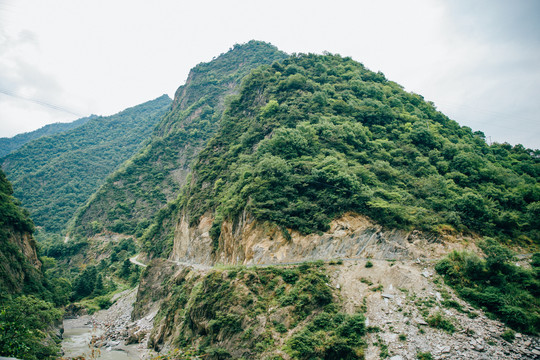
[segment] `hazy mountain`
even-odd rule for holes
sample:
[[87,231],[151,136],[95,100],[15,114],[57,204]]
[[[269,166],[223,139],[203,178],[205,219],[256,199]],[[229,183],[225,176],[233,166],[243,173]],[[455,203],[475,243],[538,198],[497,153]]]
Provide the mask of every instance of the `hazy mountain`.
[[44,227],[47,231],[58,231],[62,229],[78,207],[84,204],[92,193],[103,183],[106,177],[141,148],[143,142],[147,140],[155,126],[170,108],[171,100],[168,96],[164,95],[156,99],[107,117],[95,117],[83,125],[69,131],[41,138],[28,143],[2,159],[2,167],[15,190],[14,195],[21,200],[23,206],[29,210],[36,225]]
[[84,124],[90,120],[96,117],[96,115],[90,115],[92,116],[81,118],[69,123],[55,123],[46,125],[37,130],[21,134],[8,138],[0,138],[0,159],[13,151],[18,149],[25,144],[41,137],[55,134],[73,129]]

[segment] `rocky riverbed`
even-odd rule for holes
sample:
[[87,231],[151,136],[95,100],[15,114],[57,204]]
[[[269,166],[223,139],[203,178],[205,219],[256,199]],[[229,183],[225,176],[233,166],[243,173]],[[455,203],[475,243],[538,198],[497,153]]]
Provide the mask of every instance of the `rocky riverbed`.
[[114,304],[108,309],[99,311],[92,315],[86,315],[64,320],[64,339],[62,345],[65,359],[74,358],[78,356],[107,360],[123,360],[146,359],[151,357],[152,352],[144,346],[145,342],[145,337],[152,327],[153,316],[148,316],[136,322],[131,322],[131,313],[133,309],[133,304],[136,298],[137,288],[118,293],[112,300]]

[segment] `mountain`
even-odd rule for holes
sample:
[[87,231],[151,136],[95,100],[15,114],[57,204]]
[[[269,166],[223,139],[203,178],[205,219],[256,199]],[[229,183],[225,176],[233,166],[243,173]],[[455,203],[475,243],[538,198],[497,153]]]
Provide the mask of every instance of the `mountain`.
[[104,229],[118,233],[142,235],[143,230],[147,227],[153,215],[168,202],[176,198],[180,189],[187,181],[192,161],[207,141],[216,133],[225,105],[226,97],[236,92],[241,79],[253,69],[261,65],[284,59],[287,55],[268,43],[251,41],[245,44],[236,45],[228,52],[207,63],[201,63],[190,71],[187,81],[176,92],[171,110],[157,126],[150,141],[138,153],[107,179],[105,183],[85,206],[76,214],[71,232],[88,236],[100,232]]
[[27,143],[41,137],[55,134],[73,129],[84,124],[97,116],[92,115],[91,116],[82,118],[69,123],[60,123],[48,124],[37,130],[17,135],[10,138],[0,138],[0,158],[1,158],[18,149]]
[[1,165],[15,190],[14,194],[30,212],[36,225],[42,227],[47,231],[59,231],[63,229],[78,207],[83,205],[109,174],[141,148],[142,144],[150,135],[153,129],[170,107],[172,99],[164,95],[156,99],[107,117],[97,117],[76,128],[69,131],[37,139],[27,144],[16,151],[1,159]]
[[[168,213],[163,213],[145,236],[147,250],[166,257],[177,244],[193,243],[200,251],[203,241],[187,235],[209,231],[212,245],[203,252],[216,261],[222,252],[238,245],[233,243],[245,238],[239,225],[249,219],[279,227],[287,239],[293,230],[303,236],[328,231],[331,222],[349,212],[366,216],[387,229],[418,230],[438,236],[462,234],[490,236],[525,246],[538,246],[540,240],[538,224],[540,160],[539,151],[506,144],[486,144],[483,134],[461,126],[436,110],[435,106],[418,95],[405,92],[402,87],[349,58],[331,55],[299,55],[254,71],[244,79],[238,95],[228,105],[220,122],[219,130],[200,153],[194,163],[192,176],[185,193],[169,206]],[[239,254],[240,263],[248,254]]]
[[[539,250],[540,151],[506,144],[486,144],[483,134],[461,126],[438,111],[433,104],[353,60],[336,55],[299,54],[253,70],[243,78],[237,92],[226,102],[216,130],[194,158],[189,177],[177,198],[159,211],[140,240],[150,262],[141,276],[128,341],[147,341],[147,345],[163,354],[178,349],[165,359],[198,355],[214,359],[240,358],[309,359],[357,359],[396,356],[426,359],[445,354],[475,359],[480,351],[493,358],[505,358],[519,347],[513,358],[534,357],[540,329],[540,310],[538,306],[540,254],[524,254],[520,261],[503,243],[527,253]],[[152,330],[145,322],[153,318]]]

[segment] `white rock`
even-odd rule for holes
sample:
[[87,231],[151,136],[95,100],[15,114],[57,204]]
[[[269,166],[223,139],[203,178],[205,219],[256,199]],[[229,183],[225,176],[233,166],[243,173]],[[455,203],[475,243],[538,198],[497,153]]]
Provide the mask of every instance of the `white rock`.
[[400,355],[396,355],[394,356],[393,356],[389,359],[392,360],[403,360],[403,357]]

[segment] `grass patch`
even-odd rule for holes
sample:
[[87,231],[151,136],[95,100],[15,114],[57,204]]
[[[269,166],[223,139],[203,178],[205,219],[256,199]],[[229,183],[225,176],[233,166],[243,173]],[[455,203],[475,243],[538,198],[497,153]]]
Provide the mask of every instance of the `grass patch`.
[[421,352],[417,353],[417,359],[420,360],[433,360],[433,357],[431,353],[429,352]]

